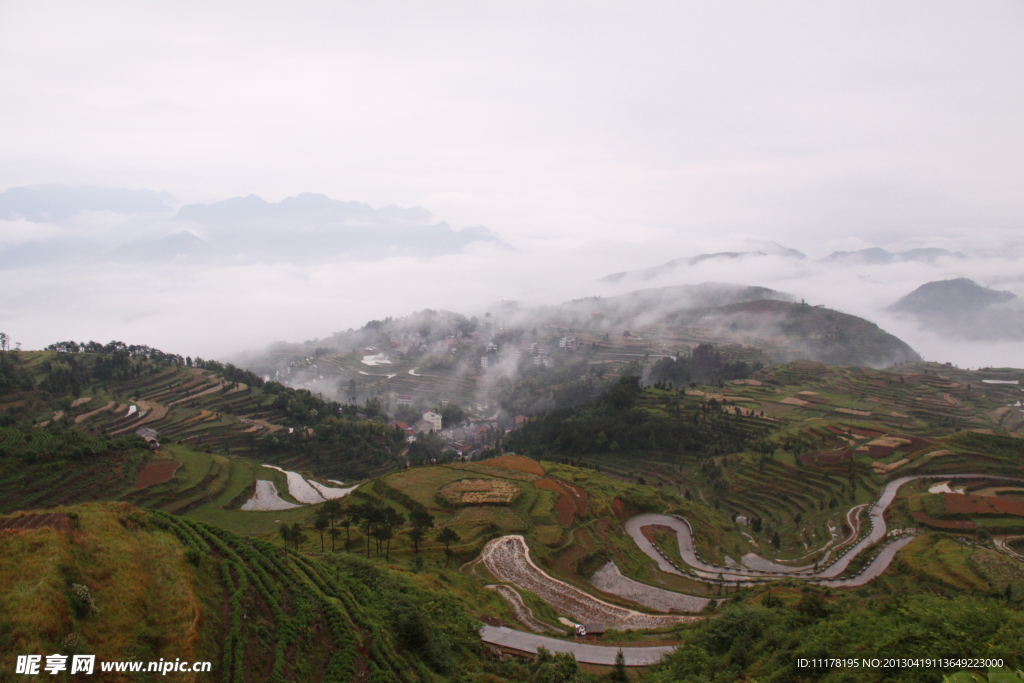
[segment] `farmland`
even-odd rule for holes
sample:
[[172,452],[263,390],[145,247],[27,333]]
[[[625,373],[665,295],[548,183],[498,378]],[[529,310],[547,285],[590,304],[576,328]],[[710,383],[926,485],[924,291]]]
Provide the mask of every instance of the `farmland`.
[[[144,651],[159,656],[210,652],[229,679],[274,680],[276,676],[332,680],[365,675],[435,681],[462,660],[471,671],[499,671],[475,659],[479,641],[469,635],[453,649],[422,634],[431,618],[462,635],[475,620],[569,638],[565,620],[607,626],[609,643],[652,644],[697,643],[738,614],[798,630],[862,614],[865,604],[887,604],[890,594],[906,597],[907,609],[940,610],[929,598],[963,599],[962,615],[983,603],[1013,624],[1024,589],[1017,539],[1024,534],[1024,453],[1016,407],[1019,385],[985,383],[1015,379],[1014,371],[971,371],[913,362],[885,371],[801,361],[762,367],[743,378],[704,384],[602,377],[571,363],[536,371],[564,372],[565,388],[585,382],[600,395],[532,415],[496,440],[484,459],[403,460],[405,434],[346,407],[214,364],[183,366],[136,358],[121,375],[99,378],[107,359],[47,352],[22,354],[20,362],[43,387],[58,381],[57,365],[81,369],[78,395],[22,390],[0,396],[0,483],[6,491],[0,533],[15,539],[15,557],[44,546],[60,557],[82,557],[80,572],[100,608],[114,599],[105,581],[133,581],[162,572],[141,555],[167,568],[184,601],[166,606],[166,633]],[[74,630],[108,648],[127,647],[145,634],[125,623],[121,641],[87,617],[70,617]],[[514,401],[556,390],[530,377],[500,399]],[[135,578],[112,578],[104,543],[137,558],[121,569]],[[373,366],[352,355],[366,372],[394,372],[400,364],[369,353]],[[56,636],[19,625],[26,642],[49,647]],[[192,637],[184,617],[191,604],[200,616],[199,636]],[[987,620],[980,628],[1001,648],[1006,633]],[[140,426],[156,429],[159,447],[134,436]],[[417,365],[408,383],[445,374]],[[60,619],[59,578],[47,607]],[[641,331],[615,346],[642,350]],[[410,622],[420,644],[402,639]],[[150,592],[140,588],[136,601],[144,610]],[[20,579],[9,569],[3,580],[13,587]],[[528,676],[513,666],[507,680]],[[95,568],[83,558],[100,552]]]

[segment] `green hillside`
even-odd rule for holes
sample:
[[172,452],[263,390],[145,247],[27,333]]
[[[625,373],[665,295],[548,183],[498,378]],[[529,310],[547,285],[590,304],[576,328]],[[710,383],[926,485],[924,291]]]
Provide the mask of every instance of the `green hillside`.
[[[661,663],[629,672],[641,681],[939,680],[956,668],[893,672],[802,671],[796,659],[897,650],[909,656],[988,654],[1019,668],[1024,589],[1024,455],[1016,370],[969,371],[918,362],[883,371],[796,361],[699,384],[692,365],[665,359],[632,365],[644,375],[605,380],[569,363],[543,379],[526,373],[504,387],[506,401],[561,397],[500,439],[487,460],[405,464],[403,437],[355,410],[223,364],[168,356],[144,347],[4,353],[5,387],[0,394],[0,613],[0,680],[33,680],[8,675],[17,654],[91,653],[102,659],[211,661],[212,672],[177,676],[194,681],[536,681],[544,683],[622,680],[616,668],[545,655],[528,658],[480,640],[483,625],[577,644],[571,623],[609,626],[594,644],[612,649],[682,646]],[[893,481],[924,475],[901,486],[877,518],[869,507]],[[157,680],[152,674],[110,674],[110,680]],[[157,431],[158,448],[135,433],[145,426]],[[875,519],[897,534],[868,537]],[[785,569],[760,574],[739,562]],[[819,576],[849,551],[836,573]],[[711,351],[700,362],[718,363]]]

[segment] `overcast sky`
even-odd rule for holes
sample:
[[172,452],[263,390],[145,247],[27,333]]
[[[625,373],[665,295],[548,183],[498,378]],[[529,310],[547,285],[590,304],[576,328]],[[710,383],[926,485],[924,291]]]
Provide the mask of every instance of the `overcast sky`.
[[[1021,2],[605,2],[43,3],[2,1],[0,14],[0,188],[53,182],[167,190],[183,204],[255,193],[272,202],[305,191],[380,205],[422,206],[455,227],[485,224],[534,260],[528,281],[486,295],[517,297],[556,263],[587,278],[741,244],[747,238],[773,239],[819,257],[839,248],[922,246],[997,250],[1017,239],[1024,224],[1024,6]],[[489,272],[478,258],[454,281],[438,274],[440,289],[454,294],[434,305],[452,305],[467,273]],[[357,313],[337,309],[322,333],[357,324]],[[279,331],[273,338],[303,338],[314,326]],[[380,315],[408,312],[390,296]],[[378,273],[392,282],[403,267],[393,262]],[[421,263],[414,268],[419,283],[433,273]],[[296,309],[285,291],[279,307]],[[220,352],[239,340],[212,345]]]

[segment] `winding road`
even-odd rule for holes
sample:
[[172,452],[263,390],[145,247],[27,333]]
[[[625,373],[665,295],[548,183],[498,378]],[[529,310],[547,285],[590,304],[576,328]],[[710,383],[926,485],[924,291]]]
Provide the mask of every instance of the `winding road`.
[[[641,550],[655,561],[662,571],[712,583],[726,581],[734,585],[753,585],[781,578],[795,578],[819,585],[834,587],[854,587],[863,585],[878,577],[888,568],[898,551],[914,540],[917,534],[902,535],[883,546],[855,576],[839,578],[860,554],[887,536],[884,514],[902,486],[917,479],[954,479],[979,478],[1023,482],[1022,478],[970,473],[960,474],[904,476],[889,483],[874,503],[855,506],[848,511],[847,520],[853,534],[828,552],[851,546],[832,563],[819,568],[815,565],[789,566],[770,561],[750,552],[741,558],[743,563],[724,567],[704,562],[695,552],[692,530],[688,521],[683,518],[659,514],[644,514],[629,519],[624,526]],[[612,666],[619,647],[594,645],[543,636],[504,627],[484,626],[480,630],[482,641],[534,655],[541,646],[553,652],[571,652],[579,662]],[[707,604],[708,600],[642,584],[622,576],[614,562],[609,562],[591,579],[599,589],[640,603],[652,609],[696,611]],[[653,525],[667,526],[676,531],[680,556],[687,566],[685,571],[673,563],[643,535],[642,528]],[[627,666],[645,666],[655,663],[676,648],[671,646],[622,648]],[[550,578],[529,561],[525,539],[517,536],[497,538],[485,547],[484,557],[491,545],[514,539],[522,543],[525,559],[542,577],[578,593],[583,592]],[[870,526],[868,533],[854,543],[861,530],[860,512],[867,507]],[[517,577],[501,577],[515,586]],[[606,604],[584,593],[589,602]],[[1003,539],[1003,549],[1012,552]]]
[[653,664],[676,648],[672,646],[634,647],[619,647],[593,645],[532,634],[504,627],[499,627],[484,625],[480,631],[481,639],[485,642],[527,653],[536,654],[540,646],[554,653],[572,653],[578,662],[598,665],[613,666],[618,652],[622,650],[626,666],[637,667]]
[[[770,561],[751,553],[743,556],[741,565],[722,566],[702,561],[695,551],[692,532],[689,522],[682,518],[658,514],[647,514],[634,517],[626,522],[625,528],[643,552],[653,559],[662,571],[692,578],[714,582],[722,580],[741,585],[751,585],[782,577],[798,578],[817,584],[838,587],[852,587],[862,585],[876,578],[886,570],[898,550],[913,540],[913,535],[901,537],[885,546],[860,573],[852,577],[838,578],[862,552],[885,538],[887,532],[884,516],[885,511],[895,498],[903,485],[918,479],[947,479],[980,478],[1010,481],[1024,481],[1020,478],[972,473],[958,474],[903,476],[887,484],[876,502],[868,505],[870,528],[868,533],[832,562],[822,567],[813,565],[789,566]],[[651,525],[664,525],[676,531],[680,556],[691,571],[685,572],[673,564],[652,544],[642,535],[642,528]],[[857,533],[860,529],[858,506],[848,512],[848,520]],[[850,518],[856,509],[858,514],[856,526]]]

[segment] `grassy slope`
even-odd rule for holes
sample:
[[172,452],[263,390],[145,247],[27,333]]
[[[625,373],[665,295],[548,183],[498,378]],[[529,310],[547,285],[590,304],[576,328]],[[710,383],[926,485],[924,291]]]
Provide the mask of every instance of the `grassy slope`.
[[[100,659],[181,659],[214,661],[214,680],[265,680],[344,681],[368,674],[375,680],[440,681],[455,672],[479,668],[479,646],[474,627],[459,596],[488,606],[497,596],[448,572],[413,575],[370,564],[351,555],[308,558],[206,526],[121,504],[91,504],[56,511],[78,513],[78,526],[66,532],[48,529],[0,531],[5,550],[0,560],[0,625],[8,637],[0,653],[0,666],[10,672],[16,654],[92,652]],[[86,585],[98,611],[74,610],[71,584]],[[77,651],[67,636],[78,634]],[[186,560],[194,552],[197,565]]]
[[[3,654],[6,671],[14,654],[66,652],[72,648],[61,644],[69,634],[76,633],[85,640],[77,651],[91,653],[102,659],[125,658],[130,652],[140,659],[214,659],[217,651],[218,606],[224,594],[209,566],[194,567],[184,562],[182,546],[173,535],[148,531],[139,527],[143,515],[127,504],[89,504],[76,507],[80,527],[65,533],[52,529],[2,532],[5,552],[0,557],[0,613],[10,637],[10,648]],[[93,615],[77,613],[71,606],[70,582],[87,586],[99,612]]]

